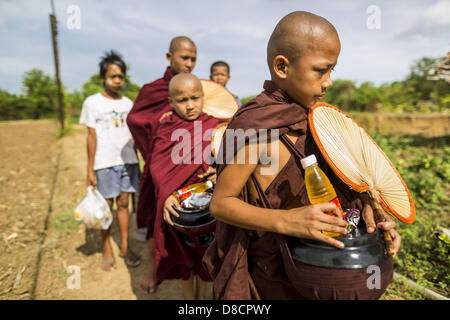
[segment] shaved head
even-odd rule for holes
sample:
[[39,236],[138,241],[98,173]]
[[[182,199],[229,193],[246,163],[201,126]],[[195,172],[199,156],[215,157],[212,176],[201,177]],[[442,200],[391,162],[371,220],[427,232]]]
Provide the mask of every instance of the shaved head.
[[202,86],[200,80],[194,75],[190,73],[181,73],[176,75],[171,79],[171,80],[169,84],[169,96],[173,98],[175,95],[185,90],[186,87],[199,89],[203,92]]
[[267,48],[267,60],[272,80],[278,88],[288,95],[291,99],[303,107],[310,108],[318,101],[323,99],[327,89],[332,86],[331,73],[337,63],[341,48],[339,37],[335,28],[329,21],[317,15],[302,11],[295,11],[282,18],[276,26],[269,40]]
[[199,79],[194,75],[190,73],[179,73],[172,78],[169,84],[169,102],[178,116],[185,120],[190,121],[196,120],[201,114],[203,109],[203,100],[204,94],[202,85]]
[[169,52],[174,53],[180,50],[183,46],[192,47],[196,48],[196,46],[194,42],[189,38],[185,36],[177,36],[171,40],[169,48]]
[[333,25],[326,19],[317,15],[303,11],[295,11],[282,18],[276,26],[269,40],[267,48],[267,60],[269,67],[272,73],[272,64],[275,57],[279,55],[285,56],[288,60],[292,62],[303,55],[311,52],[316,49],[318,44],[330,38],[335,38],[339,39],[337,32]]

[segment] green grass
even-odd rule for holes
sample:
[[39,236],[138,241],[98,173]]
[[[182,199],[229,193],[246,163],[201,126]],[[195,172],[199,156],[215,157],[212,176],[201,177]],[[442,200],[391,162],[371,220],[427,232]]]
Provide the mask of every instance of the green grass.
[[58,214],[52,218],[50,225],[53,229],[55,229],[59,231],[68,231],[75,230],[83,223],[80,221],[75,220],[74,215],[72,210],[61,213],[59,214]]
[[380,298],[380,300],[425,300],[430,299],[424,295],[413,288],[409,287],[402,279],[394,279],[389,285],[387,289]]

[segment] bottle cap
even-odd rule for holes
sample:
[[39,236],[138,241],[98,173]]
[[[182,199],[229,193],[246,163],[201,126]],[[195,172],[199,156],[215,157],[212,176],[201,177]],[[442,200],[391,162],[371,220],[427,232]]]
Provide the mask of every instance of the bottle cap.
[[213,188],[213,182],[209,180],[207,180],[206,183],[209,187],[209,188]]
[[302,159],[301,160],[302,167],[305,168],[315,163],[317,163],[317,160],[314,154],[311,155],[306,157]]

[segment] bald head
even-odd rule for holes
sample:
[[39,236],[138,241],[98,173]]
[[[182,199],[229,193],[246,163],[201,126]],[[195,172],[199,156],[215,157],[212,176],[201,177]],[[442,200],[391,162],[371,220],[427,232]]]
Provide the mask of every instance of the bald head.
[[171,40],[169,48],[169,52],[174,53],[178,51],[183,47],[191,47],[196,48],[196,46],[194,42],[189,38],[185,36],[177,36]]
[[194,43],[190,38],[183,36],[179,36],[172,39],[170,43],[169,50],[166,54],[166,59],[169,61],[171,70],[174,74],[183,73],[190,73],[194,69],[196,62],[197,55],[197,51],[196,47]]
[[173,97],[181,92],[185,92],[187,88],[191,89],[191,88],[200,90],[203,94],[203,91],[201,83],[199,79],[194,75],[190,73],[179,73],[172,78],[169,84],[169,96],[173,98]]
[[333,25],[326,19],[317,15],[303,11],[295,11],[282,18],[276,26],[269,40],[267,48],[267,59],[270,70],[274,59],[277,55],[284,55],[288,60],[292,62],[303,55],[311,52],[317,50],[317,46],[331,38],[339,40],[337,32]]
[[201,115],[203,107],[203,97],[204,95],[202,85],[199,79],[194,75],[190,73],[180,73],[172,78],[169,84],[169,101],[177,115],[185,120],[192,121],[197,119]]

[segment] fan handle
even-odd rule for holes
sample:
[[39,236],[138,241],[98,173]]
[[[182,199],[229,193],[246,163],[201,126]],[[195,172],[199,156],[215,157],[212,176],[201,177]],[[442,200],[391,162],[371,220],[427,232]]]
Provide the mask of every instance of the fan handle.
[[[382,209],[378,202],[373,200],[371,197],[369,197],[371,206],[375,209],[374,217],[376,225],[377,223],[388,221],[385,217],[382,212]],[[390,234],[386,231],[382,230],[387,251],[392,256],[396,255],[395,254],[394,247],[392,238]]]

